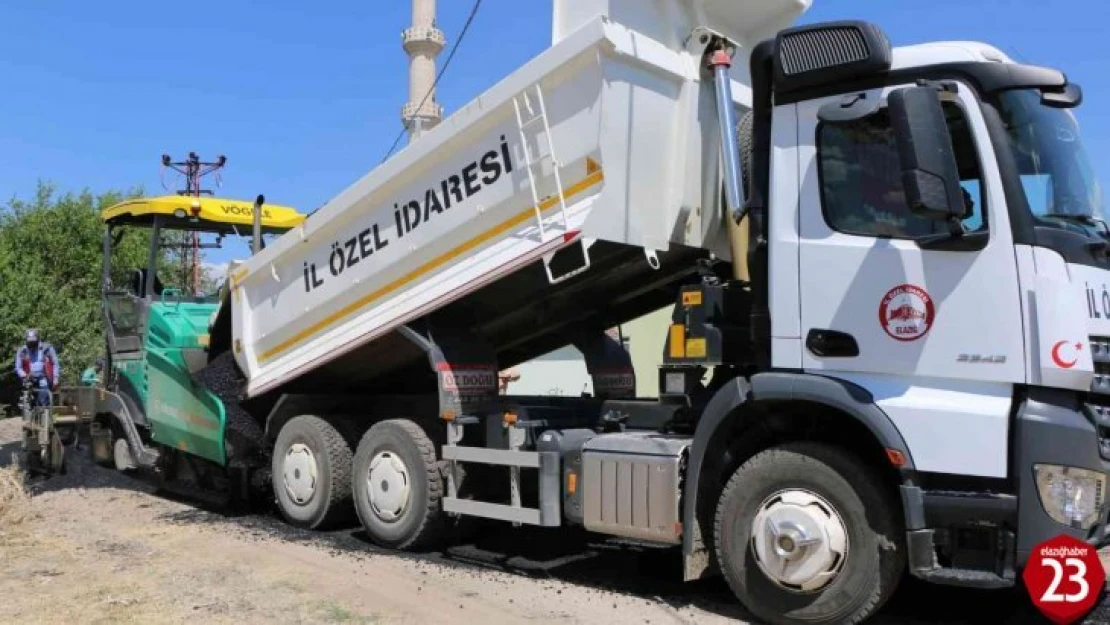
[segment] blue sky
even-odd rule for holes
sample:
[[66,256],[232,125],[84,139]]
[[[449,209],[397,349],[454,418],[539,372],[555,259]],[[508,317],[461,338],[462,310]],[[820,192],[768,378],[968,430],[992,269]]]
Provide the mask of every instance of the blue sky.
[[[162,193],[158,159],[163,152],[180,157],[195,149],[202,157],[228,156],[221,195],[249,199],[262,192],[268,200],[311,211],[377,165],[400,130],[399,110],[407,98],[406,61],[398,35],[410,20],[409,2],[335,0],[311,4],[286,0],[173,3],[132,0],[35,2],[0,0],[0,204],[13,197],[30,197],[38,179],[53,181],[61,190],[106,190],[142,186],[149,193]],[[1110,178],[1110,159],[1102,148],[1110,138],[1110,52],[1101,5],[1093,0],[1066,2],[1067,11],[1052,10],[1044,0],[933,1],[816,0],[802,22],[860,17],[880,24],[896,45],[936,40],[971,39],[989,42],[1022,61],[1061,68],[1085,88],[1085,105],[1077,114],[1103,187]],[[535,0],[486,0],[439,87],[437,97],[450,113],[550,45],[551,2]],[[471,0],[439,0],[438,22],[452,44],[471,8]]]

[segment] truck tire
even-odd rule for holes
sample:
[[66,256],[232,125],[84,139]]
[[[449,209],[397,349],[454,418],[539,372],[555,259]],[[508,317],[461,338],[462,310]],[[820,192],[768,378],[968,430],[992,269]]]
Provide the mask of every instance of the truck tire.
[[426,547],[439,539],[445,526],[441,513],[441,500],[444,489],[444,478],[431,440],[417,424],[407,419],[394,419],[377,423],[364,434],[355,453],[353,490],[356,512],[372,541],[382,546],[395,549],[414,549]]
[[287,422],[281,429],[275,442],[272,458],[271,481],[280,512],[291,525],[307,529],[320,529],[332,526],[349,517],[351,506],[351,471],[352,453],[348,443],[335,427],[317,416],[298,416]]
[[[821,444],[800,441],[761,452],[739,467],[725,487],[718,504],[714,531],[717,560],[729,585],[744,606],[762,620],[778,624],[808,624],[860,623],[879,609],[893,593],[905,570],[905,556],[899,515],[892,507],[880,482],[870,470],[844,450]],[[799,546],[806,538],[817,542]]]

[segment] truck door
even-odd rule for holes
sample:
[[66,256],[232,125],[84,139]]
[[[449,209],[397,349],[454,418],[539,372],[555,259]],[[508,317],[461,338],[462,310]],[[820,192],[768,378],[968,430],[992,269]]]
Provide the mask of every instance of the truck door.
[[1011,232],[995,160],[977,98],[968,86],[960,83],[956,99],[944,103],[964,190],[974,209],[963,223],[968,234],[961,245],[947,237],[948,224],[913,215],[906,206],[900,180],[900,164],[885,103],[886,94],[899,86],[863,92],[864,98],[885,102],[877,112],[853,121],[820,121],[818,111],[827,103],[843,103],[856,93],[803,102],[797,107],[800,181],[799,236],[802,365],[808,371],[841,378],[866,388],[900,430],[920,471],[1004,477],[1007,469],[1008,420],[1013,384],[1025,381],[1021,304]]

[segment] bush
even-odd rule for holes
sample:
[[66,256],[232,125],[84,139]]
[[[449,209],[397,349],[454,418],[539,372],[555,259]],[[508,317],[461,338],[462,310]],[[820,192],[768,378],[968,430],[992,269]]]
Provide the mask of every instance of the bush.
[[[62,364],[63,384],[75,384],[82,370],[103,354],[105,343],[102,328],[101,298],[100,293],[103,226],[99,216],[102,209],[128,198],[139,196],[141,192],[110,192],[94,196],[89,191],[57,195],[51,185],[40,184],[34,200],[13,200],[0,211],[0,374],[0,403],[17,403],[19,390],[14,372],[14,357],[27,327],[39,328],[41,339],[55,346]],[[137,267],[146,256],[147,241],[138,231],[124,237],[117,249],[112,263]]]

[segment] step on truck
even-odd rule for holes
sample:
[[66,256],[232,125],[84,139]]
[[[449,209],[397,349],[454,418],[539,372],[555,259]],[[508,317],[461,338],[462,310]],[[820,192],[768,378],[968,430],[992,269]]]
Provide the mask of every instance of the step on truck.
[[[985,588],[1013,587],[1036,542],[1064,533],[1101,546],[1105,541],[1110,414],[1110,301],[1107,289],[1108,231],[1075,116],[1081,89],[1058,70],[1017,63],[986,43],[944,42],[893,48],[879,26],[855,21],[793,26],[809,2],[556,1],[552,46],[234,267],[218,300],[201,305],[144,290],[130,297],[143,315],[125,358],[117,335],[113,355],[118,409],[104,411],[126,465],[178,471],[236,494],[268,493],[288,523],[315,529],[356,519],[379,546],[417,550],[447,539],[461,519],[478,518],[557,529],[568,527],[681,550],[685,580],[722,573],[741,603],[759,618],[776,623],[858,623],[879,609],[906,575],[934,582]],[[567,344],[579,348],[594,383],[591,397],[499,396],[497,372]],[[605,329],[669,305],[673,311],[658,372],[638,371]],[[659,398],[636,397],[636,375],[659,375]],[[159,214],[156,231],[206,216]]]

